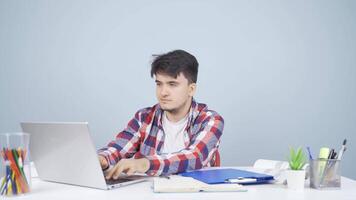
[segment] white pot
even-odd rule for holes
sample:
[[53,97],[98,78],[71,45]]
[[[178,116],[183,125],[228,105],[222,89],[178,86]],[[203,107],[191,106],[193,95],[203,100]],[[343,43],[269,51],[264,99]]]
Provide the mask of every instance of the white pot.
[[289,189],[298,190],[302,190],[304,189],[305,181],[305,177],[306,171],[304,170],[286,170],[286,172],[287,184]]

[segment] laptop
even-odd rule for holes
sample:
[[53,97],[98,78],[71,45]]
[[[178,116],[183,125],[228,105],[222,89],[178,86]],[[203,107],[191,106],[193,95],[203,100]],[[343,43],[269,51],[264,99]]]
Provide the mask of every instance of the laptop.
[[42,180],[54,182],[101,189],[107,190],[124,186],[135,183],[141,182],[147,180],[148,176],[142,176],[138,175],[122,177],[116,180],[106,180],[98,159],[98,156],[90,135],[87,122],[74,122],[70,123],[64,122],[23,122],[21,125],[23,132],[30,133],[30,152],[31,160],[34,162],[38,175]]

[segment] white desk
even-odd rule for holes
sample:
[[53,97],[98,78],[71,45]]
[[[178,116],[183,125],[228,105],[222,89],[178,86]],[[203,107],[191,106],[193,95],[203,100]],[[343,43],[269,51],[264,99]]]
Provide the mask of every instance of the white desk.
[[300,199],[327,200],[356,200],[356,181],[343,177],[342,176],[341,189],[337,190],[317,190],[307,187],[302,191],[294,191],[289,189],[284,185],[266,184],[268,185],[257,185],[245,186],[248,190],[248,192],[231,192],[209,193],[154,193],[151,188],[153,182],[147,181],[107,191],[76,186],[41,181],[39,178],[32,178],[32,191],[28,194],[11,199],[47,200],[66,199],[97,200],[101,199],[130,200],[139,199],[152,200],[150,199],[161,200],[183,199],[192,200],[196,199],[203,200],[228,200],[232,199],[255,200],[259,199],[288,200]]

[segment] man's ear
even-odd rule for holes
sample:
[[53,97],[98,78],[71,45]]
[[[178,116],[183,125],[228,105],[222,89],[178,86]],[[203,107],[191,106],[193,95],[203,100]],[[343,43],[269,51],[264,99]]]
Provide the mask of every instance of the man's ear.
[[189,96],[192,97],[194,96],[196,89],[197,85],[196,87],[196,83],[192,83],[190,84],[189,85]]

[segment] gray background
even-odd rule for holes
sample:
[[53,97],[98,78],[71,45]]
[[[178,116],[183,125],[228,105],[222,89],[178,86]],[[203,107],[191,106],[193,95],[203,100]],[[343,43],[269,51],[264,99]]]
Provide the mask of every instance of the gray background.
[[155,104],[155,84],[149,75],[151,55],[177,49],[184,49],[195,55],[200,63],[196,100],[208,104],[210,108],[219,112],[226,121],[221,147],[223,166],[250,165],[258,158],[285,160],[290,146],[310,146],[315,155],[322,145],[339,149],[343,139],[347,137],[349,144],[343,162],[343,175],[356,179],[356,173],[352,169],[356,164],[355,150],[356,114],[356,1],[337,0],[321,1],[200,1],[196,0],[170,1],[28,1],[0,0],[0,132],[20,131],[19,121],[88,121],[97,149],[115,137],[117,132],[123,129],[128,121],[138,109]]

